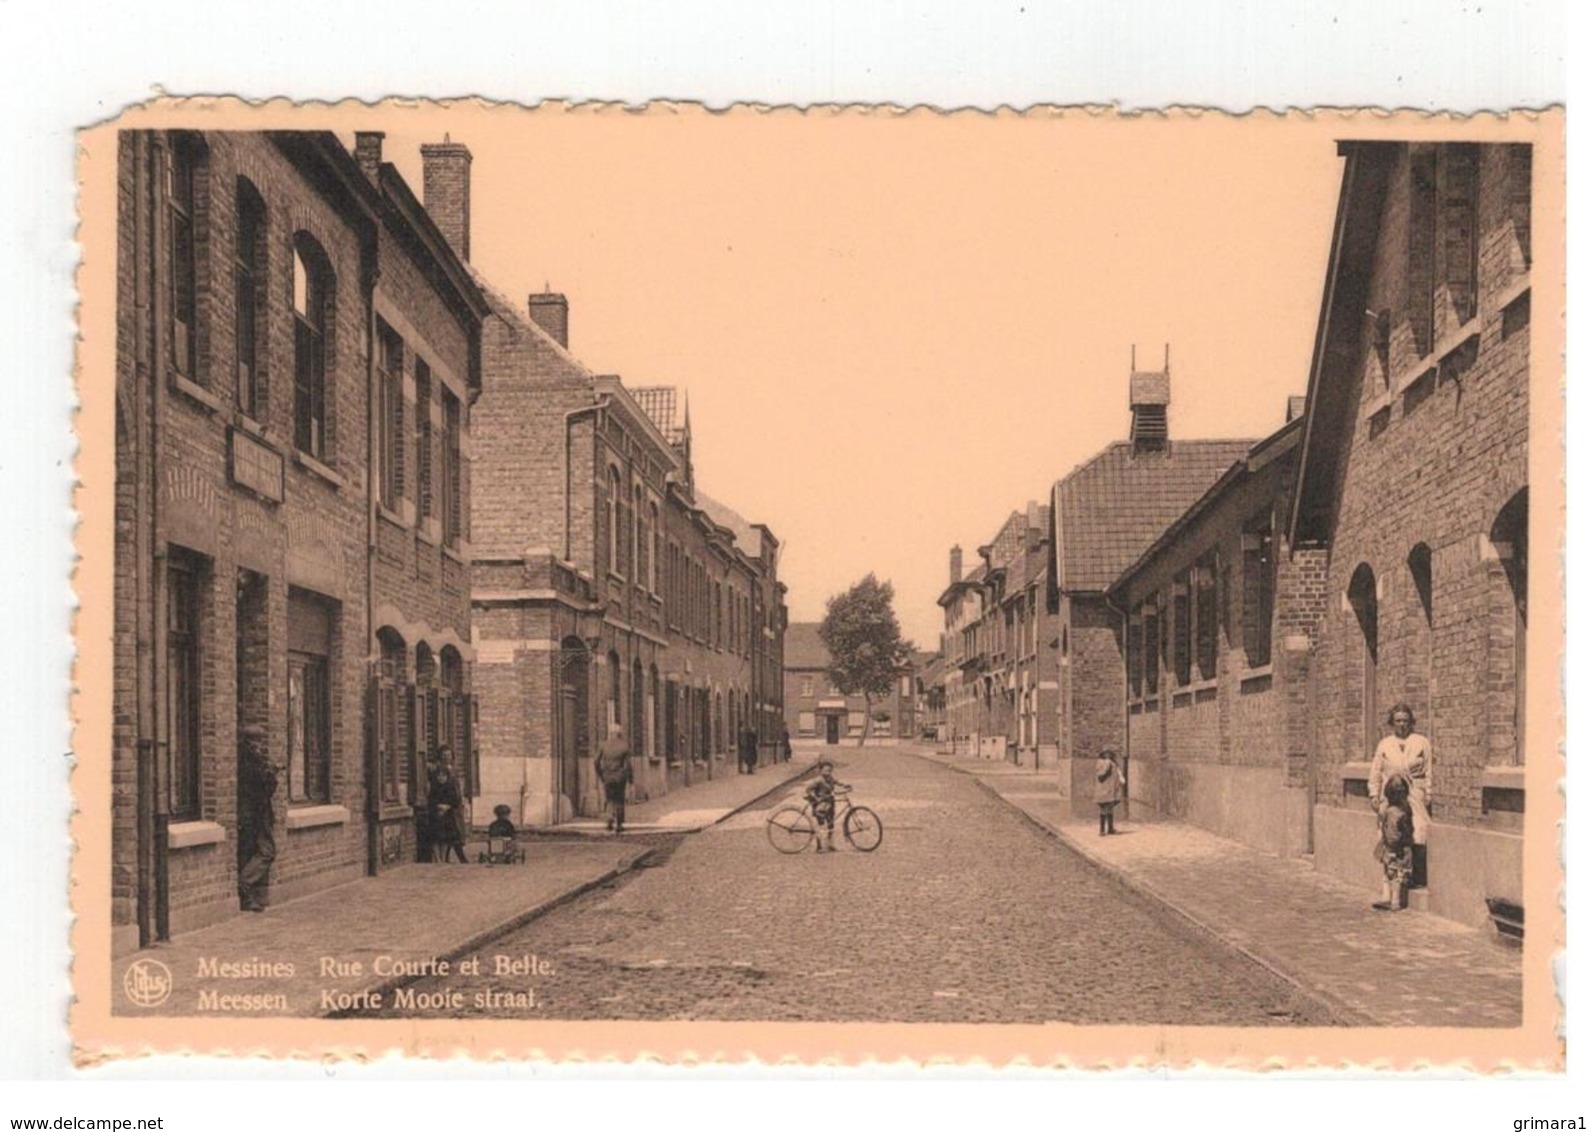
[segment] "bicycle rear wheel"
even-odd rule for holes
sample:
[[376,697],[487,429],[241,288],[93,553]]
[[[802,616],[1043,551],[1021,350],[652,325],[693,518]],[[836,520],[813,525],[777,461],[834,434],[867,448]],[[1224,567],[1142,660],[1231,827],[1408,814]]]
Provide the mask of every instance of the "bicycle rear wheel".
[[866,807],[858,806],[849,809],[844,817],[843,831],[848,842],[856,849],[863,852],[871,852],[879,846],[883,837],[883,826],[876,814]]
[[815,835],[815,826],[804,808],[789,805],[779,808],[770,815],[766,823],[767,836],[772,846],[782,853],[793,854],[802,852],[810,847]]

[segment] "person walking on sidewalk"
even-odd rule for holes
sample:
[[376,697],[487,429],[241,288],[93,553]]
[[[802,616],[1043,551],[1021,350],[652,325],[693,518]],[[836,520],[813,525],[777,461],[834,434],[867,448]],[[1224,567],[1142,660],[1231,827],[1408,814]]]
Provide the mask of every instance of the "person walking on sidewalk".
[[781,734],[780,741],[780,757],[783,762],[790,762],[792,757],[792,747],[790,733],[788,729],[784,727]]
[[756,773],[758,761],[758,736],[752,727],[745,726],[739,731],[738,742],[739,772],[749,774]]
[[277,768],[268,760],[264,728],[248,727],[240,731],[239,804],[238,850],[240,865],[237,884],[241,911],[264,912],[272,867],[276,855],[274,832],[274,797],[278,783]]
[[1371,905],[1376,911],[1400,911],[1405,905],[1405,890],[1411,877],[1413,862],[1413,811],[1410,806],[1407,778],[1394,776],[1386,781],[1379,813],[1380,838],[1375,847],[1375,858],[1380,861],[1385,875],[1384,899]]
[[1413,865],[1411,883],[1414,888],[1427,887],[1427,843],[1430,820],[1431,785],[1434,775],[1434,752],[1429,739],[1415,731],[1416,717],[1411,706],[1400,701],[1389,710],[1387,721],[1393,732],[1378,743],[1371,766],[1368,783],[1371,806],[1378,813],[1384,804],[1386,783],[1393,777],[1406,778],[1408,785],[1408,803],[1412,816]]
[[630,750],[623,738],[619,724],[611,724],[609,734],[595,758],[595,771],[603,786],[605,800],[611,812],[607,822],[607,829],[617,834],[622,832],[625,820],[627,792],[633,777]]
[[1104,748],[1100,754],[1095,770],[1095,798],[1099,807],[1099,836],[1116,834],[1114,826],[1114,811],[1119,801],[1124,779],[1113,750]]
[[450,751],[446,748],[440,748],[438,766],[429,785],[428,802],[434,860],[448,862],[451,855],[455,855],[460,863],[466,863],[467,859],[464,848],[465,832],[465,817],[462,796],[450,762]]

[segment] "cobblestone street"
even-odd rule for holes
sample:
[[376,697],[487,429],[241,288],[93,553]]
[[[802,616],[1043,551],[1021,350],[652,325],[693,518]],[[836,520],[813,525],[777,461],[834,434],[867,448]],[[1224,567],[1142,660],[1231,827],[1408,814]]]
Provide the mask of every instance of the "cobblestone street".
[[[1121,888],[958,772],[893,749],[837,747],[838,777],[856,786],[855,800],[877,811],[887,829],[880,849],[868,854],[850,850],[838,830],[836,854],[783,856],[770,847],[763,825],[769,811],[800,793],[801,783],[656,855],[655,863],[522,927],[479,952],[482,974],[417,981],[415,993],[463,992],[467,1012],[489,991],[534,991],[536,1006],[519,1009],[500,1000],[483,1014],[585,1019],[819,1020],[1200,1025],[1326,1025],[1330,1013],[1260,967]],[[493,975],[511,959],[532,955],[548,966],[543,976]]]

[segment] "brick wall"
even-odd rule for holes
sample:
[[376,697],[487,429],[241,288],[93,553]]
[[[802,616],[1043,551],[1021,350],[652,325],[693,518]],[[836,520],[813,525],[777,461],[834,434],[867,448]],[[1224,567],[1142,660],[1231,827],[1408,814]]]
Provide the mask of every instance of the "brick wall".
[[[1484,792],[1483,771],[1514,761],[1514,592],[1512,554],[1503,565],[1503,527],[1528,479],[1528,293],[1524,290],[1522,222],[1529,187],[1522,149],[1488,145],[1478,149],[1478,318],[1465,320],[1442,282],[1429,294],[1415,284],[1410,247],[1423,242],[1413,220],[1424,211],[1413,190],[1415,151],[1407,148],[1393,166],[1367,289],[1367,309],[1389,314],[1389,364],[1383,363],[1372,324],[1354,346],[1363,363],[1360,401],[1344,437],[1339,468],[1324,471],[1340,477],[1326,580],[1331,598],[1313,661],[1316,786],[1321,804],[1363,806],[1362,783],[1342,773],[1344,763],[1368,761],[1367,723],[1400,699],[1411,703],[1436,747],[1438,766],[1433,790],[1437,820],[1469,826],[1513,827],[1512,799]],[[1364,703],[1365,655],[1362,626],[1344,597],[1361,565],[1377,579],[1378,643],[1373,702]],[[1428,310],[1434,312],[1436,352],[1428,350],[1414,323]]]

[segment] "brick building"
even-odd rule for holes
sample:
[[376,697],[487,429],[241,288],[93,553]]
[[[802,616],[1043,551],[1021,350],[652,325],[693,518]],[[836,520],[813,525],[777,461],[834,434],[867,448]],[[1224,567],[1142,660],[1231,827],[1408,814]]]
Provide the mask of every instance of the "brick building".
[[[367,135],[360,162],[328,133],[129,131],[119,138],[118,193],[114,800],[112,850],[114,947],[123,951],[229,916],[238,910],[238,730],[264,727],[271,760],[284,768],[277,797],[275,900],[373,873],[411,851],[413,749],[379,748],[366,716],[379,666],[379,624],[404,627],[407,649],[426,643],[438,659],[450,654],[451,719],[464,720],[470,677],[463,528],[432,533],[420,511],[405,509],[420,479],[379,476],[371,451],[385,437],[389,459],[429,463],[438,491],[447,482],[456,516],[466,506],[469,420],[483,301],[447,244]],[[418,362],[431,366],[438,398],[453,398],[452,422],[429,449],[418,449],[408,388]],[[381,332],[401,343],[383,355],[369,346]]]
[[834,745],[846,742],[891,743],[915,738],[918,733],[915,705],[913,665],[904,665],[888,696],[874,698],[868,705],[863,694],[842,694],[828,677],[831,657],[820,635],[820,623],[800,622],[789,625],[785,645],[785,723],[794,745],[822,744]]
[[1164,371],[1132,372],[1130,402],[1132,417],[1130,439],[1111,445],[1056,483],[1052,497],[1052,550],[1060,623],[1060,790],[1080,813],[1095,811],[1092,799],[1092,766],[1102,748],[1126,749],[1127,670],[1124,661],[1125,610],[1115,605],[1110,588],[1161,534],[1248,452],[1253,442],[1242,440],[1173,440],[1168,436],[1169,373]]
[[1003,758],[1034,768],[1054,765],[1058,757],[1058,671],[1060,636],[1057,604],[1050,585],[1049,508],[1032,503],[1025,510],[1012,512],[991,543],[978,549],[983,563],[964,579],[951,577],[955,559],[962,567],[962,551],[955,547],[950,560],[950,585],[941,598],[949,631],[960,634],[959,704],[954,730],[958,747],[985,758]]
[[962,546],[954,545],[949,554],[949,584],[937,598],[945,619],[942,636],[943,674],[943,700],[946,726],[942,740],[952,753],[974,757],[981,752],[981,727],[984,705],[980,702],[982,651],[979,645],[980,626],[986,611],[986,599],[983,583],[987,567],[984,563],[965,573]]
[[479,809],[509,803],[518,823],[540,827],[602,812],[602,793],[590,762],[609,726],[619,726],[634,752],[634,796],[641,800],[732,771],[738,731],[747,724],[760,732],[762,760],[773,761],[779,739],[785,591],[778,578],[779,543],[772,532],[708,497],[695,483],[690,422],[672,387],[627,388],[617,376],[594,374],[568,351],[569,306],[563,294],[533,294],[523,308],[482,282],[494,310],[483,331],[483,391],[475,414],[473,626],[481,707]]
[[1285,426],[1247,451],[1115,581],[1109,592],[1110,605],[1124,612],[1125,738],[1131,816],[1171,816],[1278,855],[1299,855],[1309,851],[1309,654],[1325,601],[1323,551],[1285,552],[1285,533],[1303,425],[1302,398],[1294,398]]
[[1330,600],[1312,660],[1315,719],[1310,778],[1315,866],[1350,880],[1373,883],[1367,769],[1392,703],[1407,701],[1436,749],[1426,902],[1433,911],[1464,922],[1485,923],[1488,898],[1522,904],[1523,766],[1527,757],[1523,737],[1527,567],[1531,148],[1526,145],[1358,143],[1343,144],[1344,175],[1310,384],[1302,458],[1289,530],[1293,553],[1326,554]]

